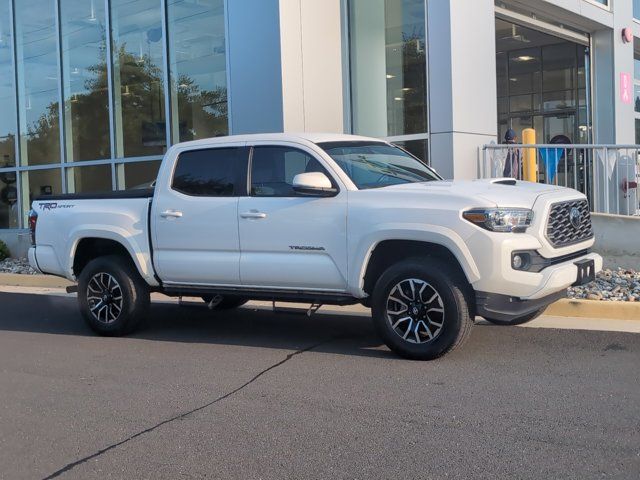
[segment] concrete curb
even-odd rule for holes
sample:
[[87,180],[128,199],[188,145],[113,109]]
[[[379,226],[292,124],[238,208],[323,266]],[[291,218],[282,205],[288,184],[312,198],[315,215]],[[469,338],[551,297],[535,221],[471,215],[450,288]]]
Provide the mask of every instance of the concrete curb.
[[5,286],[30,287],[47,288],[65,288],[73,283],[63,278],[49,275],[32,275],[20,274],[0,273],[0,285]]
[[[546,310],[545,314],[550,316],[607,319],[632,320],[640,321],[640,302],[610,302],[586,300],[563,299],[553,304]],[[0,286],[51,288],[65,288],[73,284],[69,281],[59,277],[47,275],[33,275],[0,273]]]
[[606,319],[631,320],[640,321],[640,303],[632,302],[614,302],[587,300],[563,299],[553,304],[545,311],[545,315],[565,317],[591,318]]

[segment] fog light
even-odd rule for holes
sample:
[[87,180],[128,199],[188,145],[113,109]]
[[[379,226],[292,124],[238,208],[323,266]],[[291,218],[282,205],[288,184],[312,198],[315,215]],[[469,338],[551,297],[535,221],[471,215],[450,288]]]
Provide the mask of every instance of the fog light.
[[512,265],[514,269],[519,270],[523,267],[524,263],[524,261],[521,255],[514,255],[512,259]]

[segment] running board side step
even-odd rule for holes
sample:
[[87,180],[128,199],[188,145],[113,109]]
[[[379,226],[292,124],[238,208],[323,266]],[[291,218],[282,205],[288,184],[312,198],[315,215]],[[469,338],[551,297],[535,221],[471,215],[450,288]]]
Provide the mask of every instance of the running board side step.
[[232,295],[238,297],[245,297],[251,300],[263,300],[273,302],[284,302],[303,303],[315,305],[352,305],[360,302],[358,299],[349,295],[337,293],[287,290],[267,290],[217,287],[187,286],[169,286],[165,285],[161,292],[167,295],[175,297],[182,297],[212,295]]

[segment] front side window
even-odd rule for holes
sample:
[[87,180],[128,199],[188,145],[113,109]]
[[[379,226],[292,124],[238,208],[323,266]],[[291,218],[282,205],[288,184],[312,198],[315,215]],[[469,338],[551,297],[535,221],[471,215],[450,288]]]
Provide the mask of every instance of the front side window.
[[358,189],[365,189],[378,188],[407,183],[414,183],[440,180],[439,176],[425,164],[401,149],[381,142],[329,142],[319,144],[333,159],[338,165],[350,178]]
[[239,183],[238,174],[242,161],[244,149],[240,148],[220,148],[214,149],[197,150],[181,153],[178,158],[171,187],[177,191],[192,196],[223,197],[229,197],[238,195],[237,187]]
[[306,152],[289,147],[271,146],[255,147],[252,158],[251,179],[251,192],[252,196],[269,197],[293,197],[298,195],[293,188],[293,179],[297,174],[312,172],[321,172],[326,174],[326,171],[318,161]]

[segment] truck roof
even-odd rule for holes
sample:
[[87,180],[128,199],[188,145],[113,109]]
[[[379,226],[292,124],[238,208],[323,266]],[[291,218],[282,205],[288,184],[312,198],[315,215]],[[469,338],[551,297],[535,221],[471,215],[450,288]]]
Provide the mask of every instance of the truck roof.
[[298,142],[302,140],[314,143],[352,141],[385,141],[377,138],[335,133],[260,133],[256,134],[235,135],[215,137],[180,143],[181,146],[188,146],[209,145],[217,143],[264,141],[289,141]]

